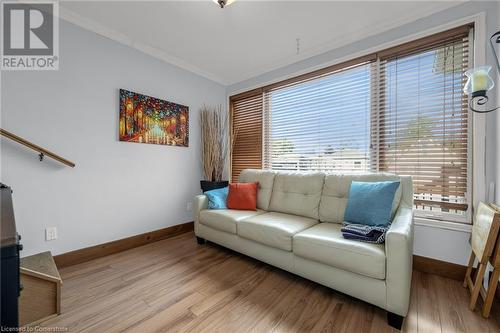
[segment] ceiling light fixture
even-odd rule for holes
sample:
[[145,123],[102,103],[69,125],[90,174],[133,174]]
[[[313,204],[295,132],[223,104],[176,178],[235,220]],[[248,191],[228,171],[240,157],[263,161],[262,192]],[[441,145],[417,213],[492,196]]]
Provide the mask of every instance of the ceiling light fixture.
[[229,5],[235,1],[236,0],[212,0],[212,1],[220,6],[220,8],[224,8],[224,7]]

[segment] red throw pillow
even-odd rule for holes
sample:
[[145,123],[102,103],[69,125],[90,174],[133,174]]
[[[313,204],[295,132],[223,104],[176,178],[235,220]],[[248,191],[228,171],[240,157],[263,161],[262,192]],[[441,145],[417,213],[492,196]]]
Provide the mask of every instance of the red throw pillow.
[[227,206],[229,209],[244,210],[256,210],[257,197],[258,181],[253,183],[233,183],[229,184],[229,191],[227,199]]

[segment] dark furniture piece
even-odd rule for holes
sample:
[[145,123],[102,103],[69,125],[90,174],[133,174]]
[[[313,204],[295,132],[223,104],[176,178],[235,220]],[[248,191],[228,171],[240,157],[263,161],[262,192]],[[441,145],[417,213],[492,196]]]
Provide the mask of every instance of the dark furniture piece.
[[20,257],[19,253],[22,249],[20,242],[21,237],[17,233],[15,223],[12,201],[12,191],[10,187],[0,183],[1,233],[1,277],[0,281],[1,287],[1,301],[0,330],[5,331],[19,327],[18,299],[21,290],[20,279]]
[[200,182],[200,186],[203,192],[206,192],[212,190],[226,187],[229,185],[229,181],[213,181],[201,180]]

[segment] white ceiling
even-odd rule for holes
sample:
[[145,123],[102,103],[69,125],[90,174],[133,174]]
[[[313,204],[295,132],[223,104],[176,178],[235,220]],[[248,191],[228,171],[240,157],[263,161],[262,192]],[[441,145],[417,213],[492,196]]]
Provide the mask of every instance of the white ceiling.
[[[239,0],[224,9],[220,8],[210,0],[198,1],[66,1],[60,3],[60,12],[62,17],[86,28],[129,45],[171,63],[226,85],[236,83],[271,70],[344,45],[418,19],[460,3],[453,1],[400,1],[390,2],[368,1],[249,1]],[[298,55],[296,38],[300,39],[300,51]]]

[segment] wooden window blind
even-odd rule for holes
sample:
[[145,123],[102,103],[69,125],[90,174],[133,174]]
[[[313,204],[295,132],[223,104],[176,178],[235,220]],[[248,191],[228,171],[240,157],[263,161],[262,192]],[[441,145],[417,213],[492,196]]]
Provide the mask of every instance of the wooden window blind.
[[260,90],[231,97],[230,102],[232,134],[231,171],[232,182],[236,182],[241,171],[247,168],[262,169],[262,131],[263,99],[262,92]]
[[379,57],[379,106],[373,116],[375,126],[372,126],[373,149],[378,153],[378,169],[402,175],[412,175],[414,184],[414,200],[417,208],[431,213],[440,212],[463,214],[467,209],[468,175],[468,116],[467,97],[462,91],[465,81],[464,72],[469,68],[469,29],[462,27],[445,33],[441,36],[433,36],[433,41],[412,43],[381,53]]
[[265,168],[285,170],[317,170],[337,172],[384,171],[413,177],[416,211],[431,218],[442,218],[461,221],[466,220],[471,186],[469,159],[470,155],[469,124],[467,98],[462,91],[465,80],[464,72],[471,66],[472,25],[466,25],[345,62],[279,82],[230,98],[233,129],[236,133],[232,157],[232,178],[234,182],[243,168]]
[[264,144],[264,167],[276,170],[309,170],[344,173],[370,171],[370,114],[371,74],[372,62],[364,61],[347,67],[280,87],[272,88],[265,91]]

